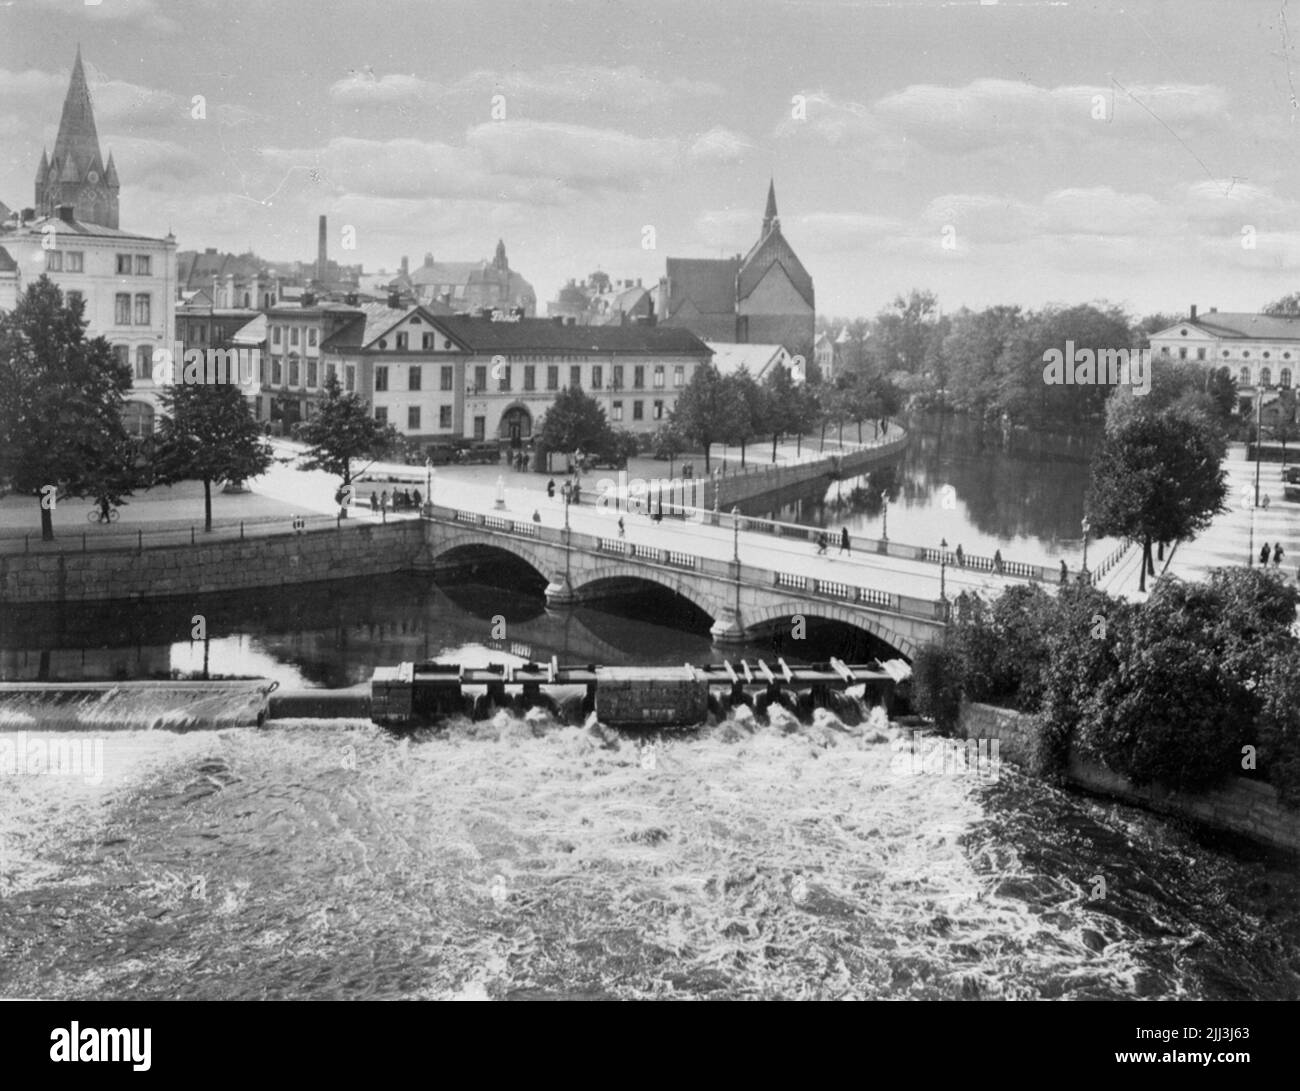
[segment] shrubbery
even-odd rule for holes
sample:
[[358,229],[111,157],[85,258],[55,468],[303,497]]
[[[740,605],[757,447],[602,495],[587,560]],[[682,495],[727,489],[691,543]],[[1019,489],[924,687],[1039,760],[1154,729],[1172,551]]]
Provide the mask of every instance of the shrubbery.
[[1032,763],[1038,773],[1051,776],[1062,771],[1072,750],[1140,784],[1158,783],[1175,790],[1201,791],[1241,771],[1244,745],[1258,747],[1258,768],[1289,805],[1300,806],[1300,642],[1290,633],[1298,595],[1276,572],[1242,568],[1217,570],[1204,584],[1161,579],[1145,605],[1131,605],[1090,587],[1071,585],[1054,597],[1037,587],[1013,588],[991,605],[965,596],[956,603],[953,623],[943,642],[922,650],[913,666],[918,707],[945,731],[952,731],[962,697],[1035,714]]

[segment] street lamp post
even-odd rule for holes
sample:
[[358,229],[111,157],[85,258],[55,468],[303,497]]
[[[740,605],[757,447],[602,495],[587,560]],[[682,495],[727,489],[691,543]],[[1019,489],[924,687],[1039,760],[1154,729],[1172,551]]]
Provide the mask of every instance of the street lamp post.
[[431,456],[426,458],[426,483],[425,500],[426,504],[432,504],[432,486],[431,486],[433,470]]
[[1090,523],[1085,514],[1081,524],[1083,535],[1082,576],[1085,583],[1089,583],[1088,572],[1087,559],[1089,539],[1089,533],[1091,528]]
[[948,545],[946,538],[942,538],[940,546],[941,576],[941,598],[946,604],[946,552]]
[[1262,452],[1262,397],[1266,386],[1260,381],[1257,391],[1257,401],[1255,439],[1256,453],[1254,483],[1254,507],[1258,508],[1260,501],[1260,463]]
[[882,541],[888,543],[888,492],[882,490],[881,495],[883,507]]
[[733,506],[732,512],[733,522],[733,558],[736,564],[739,565],[738,541],[740,512],[738,506]]

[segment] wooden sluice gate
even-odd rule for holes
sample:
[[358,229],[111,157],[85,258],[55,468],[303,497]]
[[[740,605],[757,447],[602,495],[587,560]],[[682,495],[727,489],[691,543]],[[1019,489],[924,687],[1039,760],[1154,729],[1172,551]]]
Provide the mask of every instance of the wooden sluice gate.
[[895,686],[910,677],[910,667],[903,660],[850,664],[834,658],[822,663],[791,665],[779,657],[773,665],[762,659],[695,666],[638,666],[562,665],[553,657],[549,664],[528,663],[517,666],[497,664],[477,668],[439,662],[409,663],[375,669],[371,684],[371,719],[380,724],[398,726],[434,722],[458,715],[482,720],[502,708],[521,714],[537,706],[557,711],[560,699],[580,697],[581,715],[595,713],[601,722],[611,726],[636,727],[679,726],[704,722],[709,713],[744,704],[760,710],[775,702],[795,712],[835,707],[836,697],[859,685],[869,703],[891,704]]

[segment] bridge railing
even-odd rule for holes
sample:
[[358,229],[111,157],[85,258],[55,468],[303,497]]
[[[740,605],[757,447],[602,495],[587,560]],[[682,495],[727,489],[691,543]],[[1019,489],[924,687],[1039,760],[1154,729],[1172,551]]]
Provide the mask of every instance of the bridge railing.
[[[834,581],[703,556],[680,550],[672,550],[569,530],[568,548],[596,555],[615,556],[678,571],[685,569],[721,581],[789,589],[806,596],[830,600],[929,621],[942,621],[944,613],[943,602],[902,595],[841,581]],[[425,518],[451,525],[474,526],[488,533],[509,535],[565,548],[564,529],[426,504]]]

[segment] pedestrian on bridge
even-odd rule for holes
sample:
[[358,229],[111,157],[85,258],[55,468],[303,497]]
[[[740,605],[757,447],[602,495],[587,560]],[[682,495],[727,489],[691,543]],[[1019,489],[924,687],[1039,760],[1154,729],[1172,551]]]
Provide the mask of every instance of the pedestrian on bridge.
[[1280,567],[1284,554],[1283,548],[1280,541],[1274,544],[1273,549],[1273,563],[1274,567]]
[[618,520],[618,535],[621,540],[626,537],[624,520],[622,516]]
[[993,558],[993,563],[994,571],[999,575],[1003,574],[1004,568],[1003,559],[999,549],[996,549]]
[[842,555],[847,552],[851,557],[851,546],[849,533],[846,526],[842,526],[840,540],[840,554]]
[[1260,551],[1260,564],[1265,567],[1269,564],[1271,549],[1269,543],[1265,542]]
[[960,542],[956,547],[955,554],[956,563],[960,567],[964,567],[964,554]]
[[828,536],[824,530],[818,533],[816,540],[817,544],[817,555],[824,555],[827,553],[828,543]]
[[1064,586],[1068,583],[1068,567],[1065,561],[1063,559],[1060,563],[1060,584]]
[[378,497],[376,493],[372,491],[369,502],[372,513],[376,513],[378,510]]
[[555,497],[556,489],[556,484],[553,477],[548,480],[546,489],[548,498],[552,499]]

